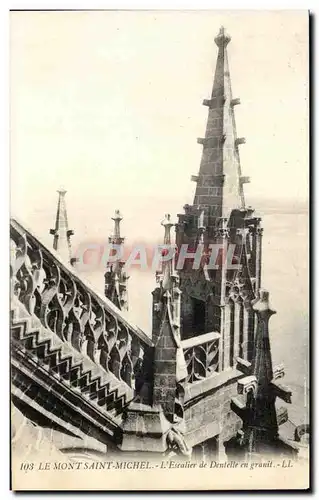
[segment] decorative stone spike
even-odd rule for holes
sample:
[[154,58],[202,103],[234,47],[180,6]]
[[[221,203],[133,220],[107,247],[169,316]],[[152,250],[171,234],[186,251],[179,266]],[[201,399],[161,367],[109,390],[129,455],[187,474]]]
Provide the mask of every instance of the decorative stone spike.
[[203,105],[213,109],[215,107],[220,107],[224,105],[226,100],[226,98],[223,94],[223,96],[215,97],[210,98],[212,99],[204,99],[202,103]]
[[206,99],[204,99],[202,103],[205,107],[206,106],[210,107],[212,103],[212,100]]
[[203,145],[205,144],[205,138],[197,138],[197,143]]
[[219,48],[225,48],[231,40],[231,37],[227,34],[226,33],[224,28],[223,25],[220,29],[219,33],[215,38],[214,40],[216,44]]
[[247,143],[246,142],[246,139],[243,137],[239,137],[241,138],[236,138],[235,141],[235,145],[237,146],[243,144]]
[[248,183],[250,183],[250,177],[246,176],[241,176],[240,179],[240,181],[242,185]]
[[232,108],[233,107],[237,105],[241,104],[240,98],[235,98],[233,100],[232,98],[230,105],[231,103]]

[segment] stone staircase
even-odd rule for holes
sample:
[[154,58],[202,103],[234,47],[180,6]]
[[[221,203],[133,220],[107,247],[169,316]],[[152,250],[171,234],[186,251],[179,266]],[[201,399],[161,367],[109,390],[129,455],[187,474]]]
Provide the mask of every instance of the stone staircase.
[[[12,260],[11,265],[11,342],[12,394],[32,406],[37,406],[37,411],[50,412],[50,403],[60,426],[70,421],[61,419],[62,413],[73,412],[75,427],[84,425],[81,419],[85,420],[87,432],[91,433],[92,422],[97,427],[97,434],[106,432],[115,440],[121,424],[124,410],[138,396],[138,390],[143,384],[143,378],[149,357],[144,355],[147,350],[152,348],[152,341],[137,327],[131,324],[126,316],[114,304],[91,289],[70,265],[64,263],[55,252],[48,249],[16,221],[11,221]],[[39,403],[35,400],[40,392],[42,399],[38,397]]]
[[70,389],[79,393],[86,399],[110,413],[113,417],[120,416],[124,408],[134,397],[134,391],[124,382],[119,380],[111,373],[106,372],[102,367],[92,361],[87,355],[80,353],[70,344],[61,340],[57,335],[42,326],[40,320],[28,314],[23,305],[18,305],[11,310],[11,336],[13,345],[44,368],[52,375],[56,377]]

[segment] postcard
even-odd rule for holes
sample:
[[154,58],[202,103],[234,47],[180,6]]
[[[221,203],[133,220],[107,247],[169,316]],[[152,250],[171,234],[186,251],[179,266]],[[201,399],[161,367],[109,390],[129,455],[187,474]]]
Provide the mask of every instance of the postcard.
[[12,490],[104,490],[256,490],[309,489],[310,402],[309,397],[309,183],[309,15],[307,11],[125,10],[22,11],[10,11],[10,128],[11,212],[10,216],[11,468]]

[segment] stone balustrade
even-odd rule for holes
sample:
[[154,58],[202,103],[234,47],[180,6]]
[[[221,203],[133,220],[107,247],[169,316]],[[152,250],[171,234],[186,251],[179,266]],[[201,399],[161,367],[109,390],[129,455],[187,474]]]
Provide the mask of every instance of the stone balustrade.
[[186,381],[188,383],[193,383],[205,379],[218,371],[219,349],[219,344],[220,334],[216,332],[211,332],[182,341],[182,345],[186,362],[188,374]]
[[70,344],[78,351],[88,356],[98,365],[102,366],[105,371],[113,374],[119,381],[124,382],[131,388],[136,389],[143,381],[145,370],[144,355],[147,349],[152,349],[152,340],[137,327],[131,324],[124,313],[119,310],[112,302],[92,290],[76,272],[72,266],[63,262],[55,252],[48,249],[15,220],[11,220],[10,228],[11,248],[11,294],[23,304],[31,316],[36,316],[44,327],[58,336],[61,340]]

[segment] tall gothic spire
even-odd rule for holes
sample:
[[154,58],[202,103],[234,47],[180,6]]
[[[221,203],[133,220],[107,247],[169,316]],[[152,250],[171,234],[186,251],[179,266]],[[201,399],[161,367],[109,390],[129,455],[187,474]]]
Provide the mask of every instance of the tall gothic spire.
[[197,182],[193,205],[184,205],[184,213],[178,214],[178,223],[176,229],[176,242],[178,249],[178,256],[182,255],[182,245],[188,245],[188,252],[195,254],[203,247],[203,257],[199,270],[194,267],[195,259],[191,256],[178,267],[182,294],[181,305],[181,333],[183,340],[199,334],[214,331],[220,332],[223,339],[221,343],[219,369],[226,369],[234,365],[238,353],[246,359],[251,359],[254,324],[254,315],[250,302],[255,298],[260,286],[261,264],[261,231],[258,219],[253,215],[254,209],[245,206],[243,186],[250,179],[242,176],[239,155],[239,145],[246,141],[237,137],[234,109],[241,101],[232,97],[231,81],[228,62],[227,49],[231,39],[222,26],[215,40],[218,50],[216,67],[210,99],[205,99],[203,103],[208,109],[208,114],[205,137],[197,140],[203,147],[199,173],[191,179]]
[[[117,307],[123,310],[128,310],[127,287],[127,281],[129,277],[127,275],[123,270],[124,262],[119,258],[114,262],[108,262],[105,277],[105,296],[111,300]],[[115,210],[115,215],[111,218],[114,222],[114,231],[113,235],[109,237],[109,243],[118,247],[122,247],[124,240],[120,233],[120,224],[122,217],[119,210]]]
[[72,264],[76,261],[72,258],[71,251],[71,241],[70,237],[74,234],[74,230],[69,230],[68,226],[67,209],[66,211],[65,195],[67,191],[63,189],[57,191],[59,195],[58,202],[56,217],[55,228],[50,230],[50,234],[54,236],[53,241],[53,248],[59,253],[62,258]]
[[198,175],[191,178],[197,183],[194,201],[194,205],[210,208],[211,215],[218,217],[228,217],[232,209],[245,207],[243,184],[250,181],[247,177],[242,177],[239,154],[239,145],[245,143],[245,138],[237,138],[234,110],[235,105],[240,103],[240,99],[233,99],[232,94],[230,74],[228,65],[227,46],[231,39],[222,26],[219,33],[215,38],[215,42],[218,47],[218,54],[211,98],[203,101],[204,105],[208,107],[208,116],[205,137],[198,139],[198,143],[203,145],[202,158]]

